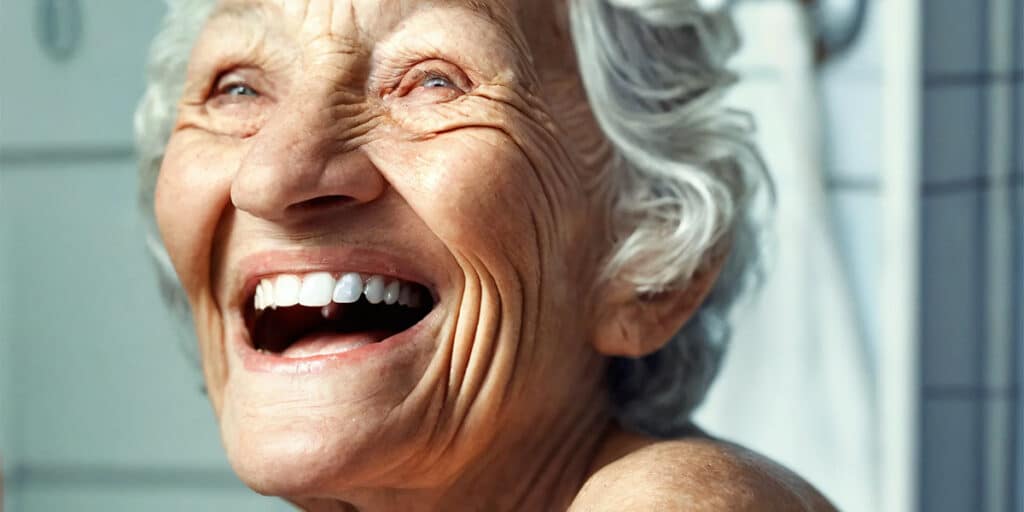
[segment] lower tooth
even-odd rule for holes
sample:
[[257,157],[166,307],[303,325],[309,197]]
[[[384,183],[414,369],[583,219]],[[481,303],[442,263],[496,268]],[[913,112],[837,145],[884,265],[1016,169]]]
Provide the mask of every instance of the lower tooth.
[[337,304],[332,304],[322,307],[320,311],[323,318],[329,320],[337,316],[341,307]]

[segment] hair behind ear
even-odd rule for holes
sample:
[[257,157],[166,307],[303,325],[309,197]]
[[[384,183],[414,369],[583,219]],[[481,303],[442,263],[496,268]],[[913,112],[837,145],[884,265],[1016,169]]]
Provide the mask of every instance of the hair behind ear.
[[[581,77],[596,120],[615,150],[612,208],[614,250],[610,254],[603,276],[609,292],[618,296],[622,318],[604,320],[615,308],[604,310],[597,317],[608,329],[594,345],[605,354],[648,355],[613,358],[608,381],[619,420],[628,428],[657,435],[683,432],[692,409],[701,400],[715,373],[728,336],[727,313],[757,265],[758,231],[771,206],[771,181],[752,139],[753,119],[723,104],[724,95],[735,78],[725,65],[738,43],[729,13],[704,11],[696,0],[569,0],[571,28]],[[639,293],[662,292],[672,283],[689,282],[713,248],[728,236],[733,247],[717,280],[709,279],[710,292],[697,307],[684,296],[665,301],[678,316],[628,305]],[[645,329],[631,322],[661,327]],[[670,325],[682,326],[672,333]]]
[[618,280],[611,282],[601,295],[602,301],[593,339],[594,348],[603,355],[638,358],[658,351],[682,329],[684,324],[694,315],[710,292],[725,262],[725,244],[721,243],[683,286],[668,288],[658,292],[639,292],[631,282]]
[[725,255],[725,263],[713,283],[710,292],[681,329],[656,351],[642,357],[613,357],[608,369],[607,380],[609,395],[615,409],[615,415],[625,428],[657,437],[671,437],[681,435],[689,428],[691,411],[701,402],[717,372],[729,338],[730,326],[728,316],[732,306],[740,295],[756,284],[759,273],[751,272],[749,252],[756,250],[758,240],[748,225],[733,235],[730,254]]

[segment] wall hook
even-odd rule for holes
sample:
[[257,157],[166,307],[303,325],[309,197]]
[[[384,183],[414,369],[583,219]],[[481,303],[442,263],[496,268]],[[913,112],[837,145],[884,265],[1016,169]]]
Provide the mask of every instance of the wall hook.
[[82,35],[82,14],[79,0],[37,0],[36,17],[36,32],[39,43],[46,54],[56,61],[65,61],[72,57],[79,47]]

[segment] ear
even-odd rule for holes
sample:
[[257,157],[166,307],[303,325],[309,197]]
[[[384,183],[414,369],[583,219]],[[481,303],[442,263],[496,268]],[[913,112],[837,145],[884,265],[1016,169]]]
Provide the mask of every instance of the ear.
[[609,283],[603,291],[604,299],[599,307],[593,341],[596,350],[605,356],[640,357],[656,352],[670,340],[699,308],[710,291],[724,264],[726,254],[715,254],[693,275],[685,288],[673,289],[650,295],[639,295],[631,283],[619,280]]

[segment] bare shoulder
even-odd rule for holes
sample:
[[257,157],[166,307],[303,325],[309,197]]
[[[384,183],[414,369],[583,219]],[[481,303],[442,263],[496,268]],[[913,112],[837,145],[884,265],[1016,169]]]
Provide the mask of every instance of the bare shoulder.
[[597,470],[588,479],[570,507],[569,512],[640,511],[801,511],[814,512],[835,510],[828,500],[797,475],[766,458],[742,447],[703,436],[696,436],[678,440],[656,441],[624,433],[617,439],[610,441]]

